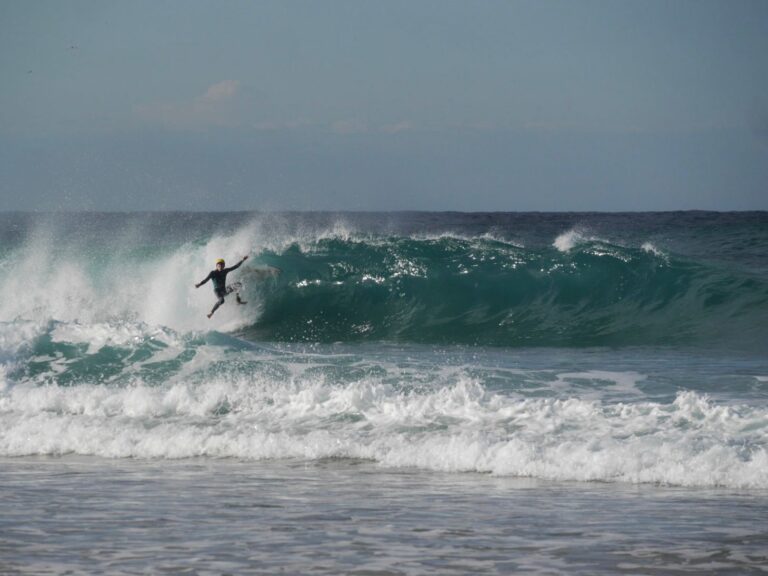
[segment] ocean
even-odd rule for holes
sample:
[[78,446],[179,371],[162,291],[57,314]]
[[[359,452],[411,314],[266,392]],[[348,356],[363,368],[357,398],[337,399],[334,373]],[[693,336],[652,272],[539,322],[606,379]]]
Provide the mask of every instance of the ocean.
[[[0,574],[584,574],[766,574],[768,564],[768,213],[150,213],[0,213]],[[230,297],[210,320],[206,316],[216,300],[209,284],[196,288],[221,256],[231,266],[247,254],[250,258],[227,278],[242,283],[243,307]]]

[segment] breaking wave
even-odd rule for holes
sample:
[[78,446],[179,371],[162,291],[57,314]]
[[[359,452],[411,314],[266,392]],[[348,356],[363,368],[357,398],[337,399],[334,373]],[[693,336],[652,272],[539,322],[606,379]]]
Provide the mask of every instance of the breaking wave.
[[[468,235],[457,233],[399,235],[363,233],[338,225],[317,230],[280,233],[247,223],[230,232],[204,236],[179,226],[174,235],[133,225],[114,231],[87,234],[35,228],[0,255],[0,265],[11,272],[0,277],[0,322],[64,322],[90,325],[112,321],[136,321],[181,332],[216,330],[234,333],[248,340],[319,342],[387,341],[464,345],[581,347],[589,346],[721,344],[732,347],[768,348],[768,280],[743,268],[676,254],[645,240],[633,245],[600,238],[576,228],[565,230],[546,244],[536,244],[487,233]],[[215,258],[223,255],[232,260],[247,253],[252,259],[229,277],[243,282],[250,307],[224,306],[210,322],[205,316],[213,301],[209,285],[196,291],[193,285],[207,274]],[[262,271],[269,265],[283,271],[278,277],[266,277]]]
[[[503,228],[395,231],[334,223],[307,227],[206,215],[92,215],[50,220],[0,219],[0,431],[0,456],[80,454],[119,458],[363,458],[387,466],[475,472],[565,480],[593,480],[768,489],[768,414],[763,403],[766,373],[759,361],[702,382],[672,371],[644,387],[644,370],[657,364],[655,350],[753,350],[763,355],[768,346],[768,283],[762,270],[676,250],[657,236],[633,238],[565,225],[550,234],[511,233]],[[251,258],[229,278],[243,283],[248,306],[225,304],[210,321],[205,317],[214,300],[210,287],[194,288],[221,255],[232,261],[245,254]],[[563,369],[521,367],[516,361],[520,354],[557,349],[557,357],[591,346],[607,347],[613,355],[588,372],[566,361]],[[635,369],[615,368],[616,349],[651,349]],[[446,363],[440,348],[486,358]],[[749,249],[759,263],[765,252],[754,242]],[[707,395],[725,389],[724,399]]]

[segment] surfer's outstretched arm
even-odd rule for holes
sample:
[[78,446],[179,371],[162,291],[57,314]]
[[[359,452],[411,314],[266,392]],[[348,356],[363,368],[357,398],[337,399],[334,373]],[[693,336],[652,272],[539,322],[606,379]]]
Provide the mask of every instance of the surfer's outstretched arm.
[[239,268],[248,257],[247,255],[242,258],[240,262],[233,266],[225,269],[227,273]]
[[196,284],[195,285],[196,288],[198,288],[204,284],[211,278],[212,274],[212,272],[210,272],[207,277],[200,282]]

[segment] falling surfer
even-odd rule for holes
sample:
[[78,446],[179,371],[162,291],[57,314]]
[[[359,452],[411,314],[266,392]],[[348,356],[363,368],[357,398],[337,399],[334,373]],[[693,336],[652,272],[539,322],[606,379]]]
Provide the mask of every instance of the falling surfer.
[[246,254],[236,265],[229,267],[225,267],[225,260],[220,258],[216,262],[216,268],[208,274],[205,279],[194,285],[197,289],[211,279],[213,283],[214,292],[218,299],[211,311],[207,316],[210,319],[215,312],[225,301],[225,296],[235,291],[236,299],[238,304],[247,304],[240,298],[239,291],[243,284],[236,282],[228,286],[226,283],[226,277],[229,272],[233,271],[241,266],[248,257]]

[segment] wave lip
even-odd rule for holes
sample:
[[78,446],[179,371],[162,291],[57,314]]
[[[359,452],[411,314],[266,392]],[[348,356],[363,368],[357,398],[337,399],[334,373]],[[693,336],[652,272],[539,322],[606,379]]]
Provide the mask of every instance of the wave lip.
[[557,236],[552,245],[561,252],[567,252],[574,248],[578,244],[585,240],[584,234],[574,228]]

